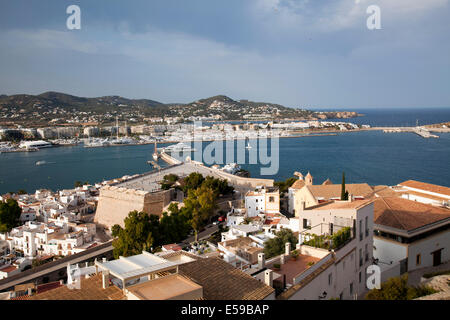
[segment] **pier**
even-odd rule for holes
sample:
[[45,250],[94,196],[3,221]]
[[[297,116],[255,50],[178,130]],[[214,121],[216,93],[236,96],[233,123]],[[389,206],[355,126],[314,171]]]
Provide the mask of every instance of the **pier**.
[[418,135],[423,138],[439,138],[439,136],[437,135],[432,134],[428,129],[421,127],[394,127],[390,128],[373,128],[373,130],[381,130],[385,133],[394,133],[409,132],[414,133]]

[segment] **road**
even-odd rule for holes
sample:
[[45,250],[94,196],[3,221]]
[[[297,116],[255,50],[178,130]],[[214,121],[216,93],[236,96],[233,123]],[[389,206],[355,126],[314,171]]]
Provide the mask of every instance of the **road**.
[[[204,231],[199,233],[198,236],[198,240],[202,240],[209,237],[210,236],[214,233],[219,230],[218,225],[208,225]],[[192,236],[186,239],[181,243],[178,245],[184,246],[190,243],[195,241],[195,236]]]

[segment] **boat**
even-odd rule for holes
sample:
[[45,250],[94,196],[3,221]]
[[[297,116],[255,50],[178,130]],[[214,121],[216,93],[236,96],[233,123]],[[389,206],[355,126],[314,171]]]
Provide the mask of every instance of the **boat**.
[[41,160],[43,161],[38,161],[36,162],[36,166],[38,166],[43,165],[47,163],[45,160]]
[[252,149],[251,145],[250,145],[248,141],[247,144],[246,149]]
[[197,151],[189,145],[188,145],[181,142],[180,143],[173,145],[167,147],[162,150],[165,152],[188,152]]

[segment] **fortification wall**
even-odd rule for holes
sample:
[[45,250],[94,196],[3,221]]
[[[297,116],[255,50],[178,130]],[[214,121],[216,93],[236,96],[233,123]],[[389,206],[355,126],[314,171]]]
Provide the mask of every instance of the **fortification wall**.
[[130,212],[135,210],[141,212],[145,212],[149,214],[154,214],[160,216],[164,207],[171,202],[172,191],[168,190],[155,193],[123,188],[106,186],[100,189],[99,201],[94,221],[109,228],[116,224],[124,227],[124,220]]

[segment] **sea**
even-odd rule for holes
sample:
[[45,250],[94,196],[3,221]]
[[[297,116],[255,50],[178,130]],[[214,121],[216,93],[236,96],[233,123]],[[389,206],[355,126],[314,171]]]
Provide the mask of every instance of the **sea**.
[[[378,131],[362,131],[360,132],[346,132],[330,135],[279,139],[278,153],[270,154],[271,163],[249,164],[248,149],[245,163],[241,163],[242,168],[248,170],[253,177],[274,179],[278,181],[292,177],[295,171],[305,174],[309,171],[314,178],[314,184],[320,184],[328,178],[334,183],[340,183],[344,171],[347,183],[367,183],[371,185],[395,185],[406,180],[412,179],[450,187],[450,133],[437,133],[440,139],[425,139],[413,133],[385,133]],[[22,189],[30,193],[42,188],[57,190],[73,188],[75,181],[94,183],[124,176],[142,173],[155,170],[147,161],[152,160],[153,145],[107,147],[103,148],[87,148],[77,146],[42,149],[37,152],[0,153],[0,194],[17,191]],[[374,126],[414,126],[418,121],[420,125],[445,122],[450,122],[450,108],[425,109],[366,109],[357,111],[365,115],[359,118],[339,120]],[[261,169],[270,166],[277,169],[275,173],[268,176],[263,173]],[[210,143],[204,142],[202,147],[203,151]],[[45,164],[37,166],[37,161],[45,161]],[[233,148],[237,156],[237,142]],[[162,167],[167,166],[164,162],[158,161]],[[257,141],[250,141],[253,146]],[[226,162],[224,155],[222,163]],[[157,147],[168,146],[162,144]]]

